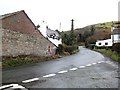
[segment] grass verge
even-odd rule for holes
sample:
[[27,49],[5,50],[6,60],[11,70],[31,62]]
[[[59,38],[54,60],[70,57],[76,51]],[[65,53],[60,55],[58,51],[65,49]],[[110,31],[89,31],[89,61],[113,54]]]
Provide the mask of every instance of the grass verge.
[[7,57],[2,57],[2,68],[7,68],[14,67],[27,64],[36,63],[40,62],[45,61],[53,60],[60,57],[59,55],[49,56],[44,57],[46,56],[40,56],[26,55],[20,55],[22,56],[10,57],[11,56]]
[[120,55],[114,51],[113,51],[109,49],[108,50],[104,49],[93,49],[96,51],[106,55],[110,57],[111,59],[120,63]]

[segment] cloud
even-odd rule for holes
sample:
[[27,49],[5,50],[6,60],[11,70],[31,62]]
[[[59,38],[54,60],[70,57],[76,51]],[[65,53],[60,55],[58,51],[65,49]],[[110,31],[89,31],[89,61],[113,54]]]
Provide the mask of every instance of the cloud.
[[59,28],[59,23],[62,23],[62,27],[65,31],[66,30],[70,29],[71,25],[71,19],[75,19],[75,28],[77,27],[81,27],[95,23],[110,21],[117,20],[118,16],[118,1],[120,0],[14,0],[10,1],[6,0],[1,0],[0,5],[0,9],[3,11],[0,11],[0,14],[8,13],[21,10],[25,10],[28,15],[36,25],[37,24],[41,23],[44,19],[50,26],[51,27],[55,29],[55,28]]

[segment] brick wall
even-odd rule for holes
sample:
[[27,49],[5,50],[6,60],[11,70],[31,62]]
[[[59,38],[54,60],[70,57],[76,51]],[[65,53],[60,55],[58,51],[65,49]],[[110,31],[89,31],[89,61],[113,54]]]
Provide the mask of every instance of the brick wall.
[[39,34],[41,33],[37,30],[34,29],[36,28],[34,24],[24,11],[19,11],[21,12],[13,13],[13,14],[2,19],[2,28],[11,30],[15,30],[20,32],[32,34],[32,35],[35,34]]
[[[41,35],[37,35],[25,34],[12,30],[0,30],[0,34],[2,34],[2,56],[10,56],[25,55],[31,55],[29,54],[43,56],[54,55],[56,50],[56,46],[55,46]],[[48,53],[48,49],[49,45],[51,48],[51,53]]]

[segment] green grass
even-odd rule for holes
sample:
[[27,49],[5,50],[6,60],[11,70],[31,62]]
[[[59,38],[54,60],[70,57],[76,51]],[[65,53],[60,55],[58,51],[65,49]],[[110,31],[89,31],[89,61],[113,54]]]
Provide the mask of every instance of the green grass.
[[[111,28],[112,24],[112,20],[111,22],[108,22],[95,24],[95,27],[104,27]],[[116,22],[115,20],[114,22]]]
[[95,51],[97,51],[110,57],[111,59],[120,63],[120,55],[119,57],[118,53],[115,52],[109,49],[110,50],[102,49],[95,49]]
[[2,68],[2,62],[0,62],[0,68]]
[[39,56],[25,55],[27,56],[23,56],[9,57],[3,57],[2,60],[2,68],[16,67],[17,66],[29,64],[34,63],[45,61],[52,60],[60,57],[58,56],[60,55],[48,56],[44,57],[46,56]]
[[118,62],[120,62],[119,58],[120,60],[120,57],[116,54],[112,54],[111,57],[112,59]]

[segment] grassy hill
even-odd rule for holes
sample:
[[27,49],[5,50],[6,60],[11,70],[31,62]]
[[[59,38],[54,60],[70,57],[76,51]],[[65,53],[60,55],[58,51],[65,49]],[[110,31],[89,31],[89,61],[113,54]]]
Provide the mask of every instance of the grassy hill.
[[104,27],[111,28],[112,24],[112,22],[104,22],[106,23],[101,23],[95,24],[95,27]]
[[112,28],[110,27],[114,24],[115,26],[115,23],[119,22],[117,21],[110,21],[112,22],[107,22],[95,24],[96,27],[101,27]]
[[[82,41],[82,43],[88,42],[89,43],[94,43],[98,40],[101,40],[110,38],[111,34],[111,28],[113,24],[114,23],[118,22],[116,21],[111,22],[113,21],[109,22],[99,23],[97,24],[91,25],[81,28],[76,28],[74,31],[75,34],[77,38],[77,42],[79,45]],[[92,31],[91,33],[92,25],[94,27],[94,33],[92,34],[91,35]],[[63,33],[69,34],[70,31],[66,31]]]

